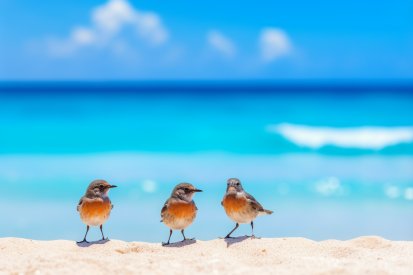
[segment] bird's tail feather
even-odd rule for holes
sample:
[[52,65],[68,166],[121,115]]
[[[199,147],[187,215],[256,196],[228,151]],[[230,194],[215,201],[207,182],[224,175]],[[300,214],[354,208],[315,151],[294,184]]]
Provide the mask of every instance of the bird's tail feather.
[[265,210],[261,210],[260,213],[260,215],[263,215],[268,214],[269,215],[273,213],[273,211],[267,210],[263,209]]

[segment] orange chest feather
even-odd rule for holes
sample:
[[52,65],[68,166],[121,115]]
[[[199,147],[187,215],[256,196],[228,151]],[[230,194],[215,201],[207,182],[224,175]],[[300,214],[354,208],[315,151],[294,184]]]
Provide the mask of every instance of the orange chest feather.
[[103,201],[102,199],[97,199],[91,202],[89,201],[85,201],[82,203],[82,207],[81,211],[85,214],[89,215],[90,216],[103,216],[107,214],[111,209],[110,203],[107,199],[107,201]]
[[186,202],[176,202],[169,204],[168,212],[177,218],[189,218],[193,216],[196,212],[196,208],[194,204]]
[[223,200],[223,205],[226,212],[238,212],[246,208],[248,202],[246,198],[242,196],[243,197],[231,196],[225,196]]

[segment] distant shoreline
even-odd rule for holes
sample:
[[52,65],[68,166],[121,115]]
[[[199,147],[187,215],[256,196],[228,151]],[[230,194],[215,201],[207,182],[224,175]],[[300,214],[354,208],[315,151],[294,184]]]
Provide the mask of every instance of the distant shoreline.
[[63,92],[67,91],[74,92],[109,92],[138,93],[145,92],[168,93],[174,92],[185,93],[248,93],[252,92],[257,93],[283,93],[287,92],[302,93],[314,92],[317,93],[334,93],[387,92],[409,93],[413,94],[413,81],[390,81],[386,82],[368,81],[260,81],[249,81],[244,81],[6,81],[0,82],[0,93],[11,92],[40,92],[44,93]]

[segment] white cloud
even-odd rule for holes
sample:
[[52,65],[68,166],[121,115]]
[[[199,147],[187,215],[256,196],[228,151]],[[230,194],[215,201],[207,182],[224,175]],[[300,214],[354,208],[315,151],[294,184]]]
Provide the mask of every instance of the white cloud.
[[134,28],[137,36],[152,45],[159,45],[167,41],[168,33],[166,29],[162,24],[160,17],[156,14],[152,12],[144,12],[137,10],[125,0],[110,0],[105,4],[92,9],[91,16],[92,25],[88,27],[75,27],[72,31],[68,39],[56,39],[54,38],[49,40],[49,48],[53,55],[65,55],[73,53],[79,48],[92,45],[104,45],[111,41],[119,32],[123,27],[128,26]]
[[133,24],[135,20],[135,14],[136,12],[131,5],[127,2],[123,0],[111,0],[103,5],[97,7],[93,9],[92,14],[92,20],[96,26],[108,32],[115,32],[119,31],[122,26],[126,24]]
[[212,30],[208,32],[207,36],[207,40],[210,46],[216,50],[228,57],[233,57],[235,54],[236,50],[234,45],[232,41],[231,41],[221,33],[220,32],[215,30]]
[[160,44],[166,41],[168,35],[166,30],[162,25],[160,17],[156,14],[152,12],[142,12],[135,9],[125,0],[110,0],[109,2],[94,9],[92,13],[92,20],[95,26],[107,34],[113,34],[118,32],[123,26],[128,25],[135,27],[138,35],[146,39],[153,44]]
[[280,29],[270,28],[266,28],[261,31],[259,42],[260,46],[262,59],[266,62],[270,62],[275,60],[280,57],[286,55],[290,53],[292,49],[292,45],[288,36],[284,31]]
[[369,126],[353,128],[343,128],[317,127],[302,125],[296,125],[284,123],[279,125],[269,125],[267,128],[268,131],[278,133],[288,140],[299,146],[317,149],[327,145],[331,145],[346,148],[354,148],[378,150],[382,149],[388,146],[396,145],[402,143],[408,143],[413,142],[413,127],[369,127]]
[[81,27],[77,27],[72,31],[71,40],[80,45],[85,45],[92,44],[96,39],[95,34],[89,29]]

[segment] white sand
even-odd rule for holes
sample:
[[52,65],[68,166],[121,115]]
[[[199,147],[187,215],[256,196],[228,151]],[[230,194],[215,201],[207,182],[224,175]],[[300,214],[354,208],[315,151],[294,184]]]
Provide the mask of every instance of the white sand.
[[0,274],[161,274],[320,274],[413,274],[413,242],[403,242],[389,241],[382,238],[374,237],[361,237],[353,240],[345,241],[330,240],[318,242],[302,238],[266,239],[252,239],[238,238],[228,243],[224,240],[200,241],[188,241],[184,244],[177,243],[167,247],[163,247],[159,244],[136,242],[129,243],[116,240],[112,240],[105,243],[90,243],[88,247],[79,247],[75,242],[63,240],[51,241],[40,241],[12,238],[6,238],[0,239]]

